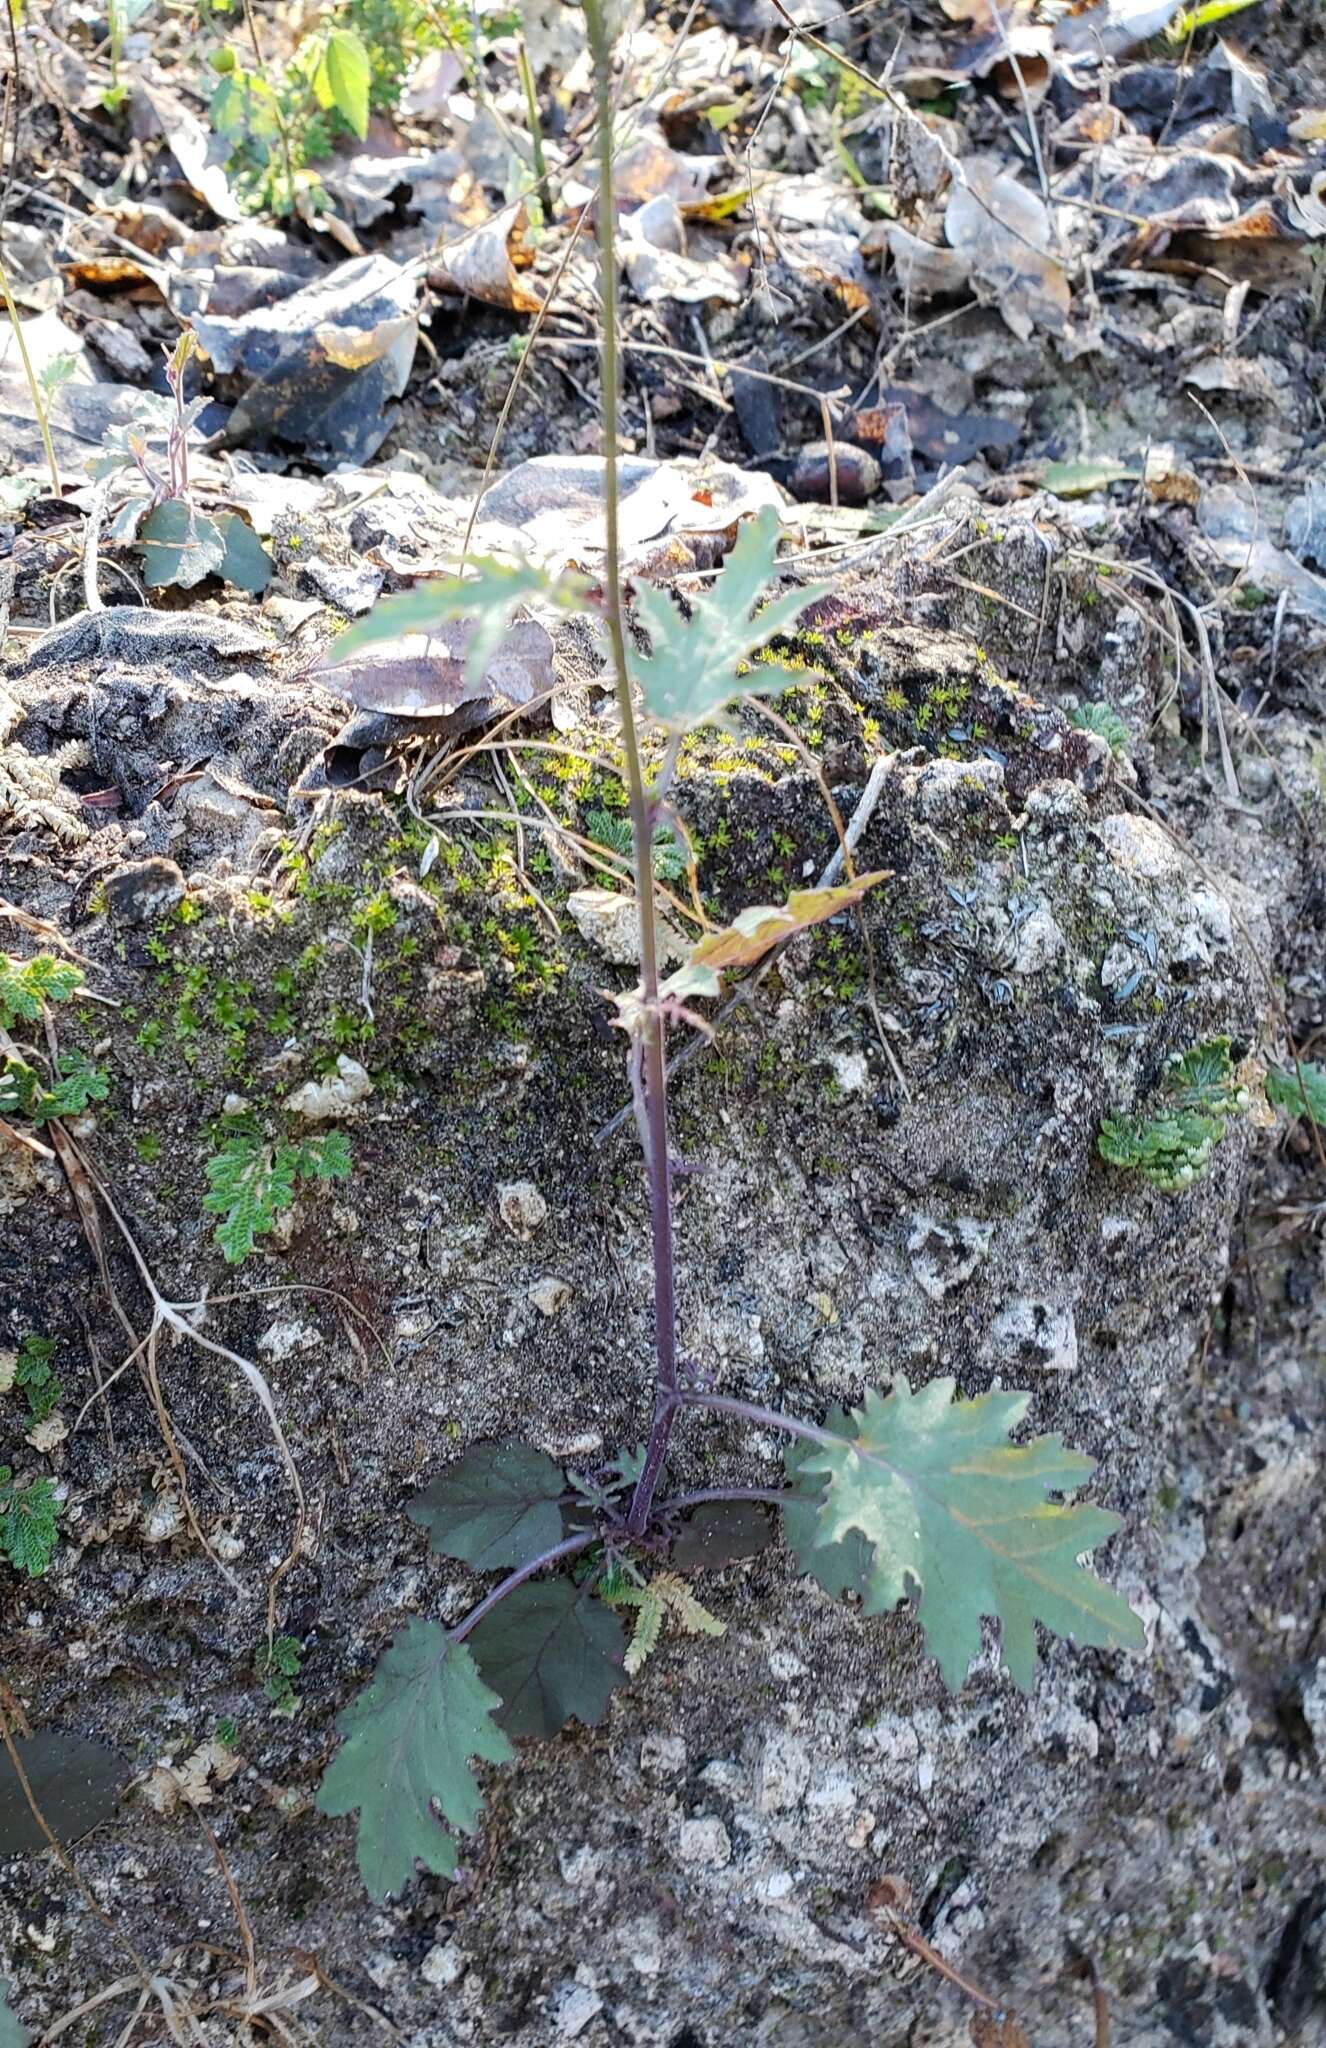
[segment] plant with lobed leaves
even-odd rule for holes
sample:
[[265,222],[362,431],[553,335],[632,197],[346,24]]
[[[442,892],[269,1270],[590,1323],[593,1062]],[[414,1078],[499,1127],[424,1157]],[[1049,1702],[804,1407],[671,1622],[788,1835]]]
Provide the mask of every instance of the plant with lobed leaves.
[[[910,1597],[946,1681],[956,1687],[980,1649],[982,1616],[1000,1620],[1004,1658],[1017,1685],[1031,1686],[1038,1624],[1086,1645],[1142,1647],[1142,1630],[1125,1602],[1078,1561],[1116,1529],[1118,1518],[1093,1506],[1050,1500],[1080,1487],[1093,1467],[1051,1435],[1012,1444],[1031,1397],[1003,1391],[963,1401],[947,1377],[914,1392],[904,1378],[818,1425],[712,1391],[677,1346],[666,1052],[668,1028],[721,990],[723,974],[754,965],[790,936],[858,904],[885,876],[876,872],[744,911],[726,930],[707,932],[674,974],[660,977],[655,928],[656,839],[683,736],[745,694],[780,691],[800,675],[754,657],[824,591],[805,587],[769,601],[779,524],[771,509],[744,526],[716,582],[686,617],[665,592],[641,586],[634,602],[650,648],[642,653],[627,633],[618,542],[616,321],[610,102],[611,43],[602,0],[584,8],[598,89],[607,570],[598,600],[574,577],[551,578],[531,565],[478,564],[474,574],[389,599],[338,643],[343,659],[376,642],[462,616],[474,621],[469,666],[479,676],[520,603],[533,594],[566,610],[598,608],[608,638],[627,773],[642,956],[639,986],[617,1000],[649,1190],[654,1276],[655,1390],[646,1444],[592,1474],[563,1469],[539,1448],[517,1440],[476,1446],[439,1476],[409,1510],[440,1554],[501,1578],[455,1627],[416,1617],[390,1643],[367,1689],[339,1718],[343,1741],[323,1779],[317,1803],[327,1815],[356,1814],[359,1868],[375,1898],[400,1890],[418,1862],[443,1876],[456,1872],[459,1836],[476,1828],[482,1799],[473,1764],[511,1762],[515,1739],[551,1735],[569,1719],[597,1724],[615,1687],[645,1659],[666,1620],[693,1632],[722,1632],[678,1576],[688,1565],[717,1565],[767,1542],[773,1506],[798,1564],[834,1595],[854,1591],[867,1614],[885,1614]],[[733,1485],[668,1495],[662,1484],[675,1425],[698,1409],[789,1437],[784,1488]],[[666,737],[660,769],[647,783],[639,741],[637,703]],[[628,1644],[620,1609],[636,1615]]]

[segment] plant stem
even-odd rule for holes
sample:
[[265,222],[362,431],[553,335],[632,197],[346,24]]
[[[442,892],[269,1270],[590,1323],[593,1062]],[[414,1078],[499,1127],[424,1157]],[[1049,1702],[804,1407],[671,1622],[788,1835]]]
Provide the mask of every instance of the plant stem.
[[251,0],[243,0],[243,7],[257,72],[269,89],[271,110],[278,131],[287,183],[287,211],[293,211],[295,204],[295,184],[288,129],[276,90],[267,76]]
[[18,312],[13,299],[8,278],[2,262],[0,262],[0,290],[8,316],[12,325],[20,357],[32,400],[52,483],[52,495],[58,498],[61,493],[61,480],[50,433],[45,401],[29,355]]
[[642,1470],[627,1517],[627,1532],[638,1536],[646,1524],[678,1405],[674,1260],[666,1083],[665,1028],[660,1008],[655,899],[652,859],[653,804],[645,788],[627,659],[622,599],[617,452],[620,362],[618,346],[612,132],[611,36],[606,17],[606,0],[585,0],[585,15],[595,81],[599,174],[596,210],[600,259],[602,320],[601,359],[606,541],[605,614],[616,681],[617,702],[627,766],[640,929],[643,1012],[640,1034],[641,1133],[648,1178],[653,1250],[657,1379],[655,1409]]
[[474,1607],[462,1619],[449,1633],[452,1643],[460,1643],[501,1600],[547,1565],[582,1552],[599,1539],[598,1530],[593,1530],[565,1539],[511,1572]]
[[534,171],[537,184],[546,205],[550,200],[546,162],[544,155],[535,78],[524,38],[517,39],[517,67],[525,97]]
[[813,1425],[802,1422],[784,1413],[735,1398],[699,1392],[684,1392],[677,1395],[676,1407],[706,1409],[712,1412],[734,1416],[755,1426],[774,1430],[817,1444],[839,1447],[845,1440],[843,1436]]

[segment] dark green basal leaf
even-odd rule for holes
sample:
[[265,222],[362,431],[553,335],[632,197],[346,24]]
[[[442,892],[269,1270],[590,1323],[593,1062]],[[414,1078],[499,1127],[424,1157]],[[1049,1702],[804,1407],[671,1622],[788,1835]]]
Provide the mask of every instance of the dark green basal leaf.
[[[119,1792],[129,1775],[129,1768],[113,1750],[89,1738],[47,1729],[13,1741],[35,1800],[52,1832],[65,1845],[74,1843],[113,1813]],[[7,1751],[0,1751],[0,1857],[46,1850],[50,1846],[32,1814],[32,1810]]]
[[177,586],[190,589],[210,574],[220,572],[226,553],[226,541],[217,523],[180,499],[171,499],[155,507],[139,525],[137,541],[144,561],[144,580],[149,587]]
[[497,1717],[502,1728],[513,1737],[552,1735],[570,1718],[595,1726],[602,1717],[613,1688],[622,1681],[625,1643],[621,1623],[609,1607],[566,1577],[554,1577],[516,1587],[474,1631],[468,1640],[482,1676],[500,1695],[503,1703]]
[[514,1438],[500,1443],[477,1445],[435,1479],[408,1507],[409,1519],[428,1530],[431,1546],[441,1554],[467,1563],[482,1572],[523,1565],[559,1543],[563,1533],[562,1495],[568,1490],[564,1473],[546,1454]]
[[230,584],[254,595],[261,595],[274,573],[275,565],[254,531],[237,512],[217,512],[214,523],[223,540],[225,550],[218,571]]
[[679,1570],[716,1570],[732,1561],[755,1555],[769,1545],[774,1525],[768,1511],[755,1502],[704,1502],[681,1525],[671,1547],[671,1562]]
[[957,1688],[980,1649],[982,1616],[1000,1621],[1004,1660],[1016,1685],[1029,1691],[1034,1677],[1037,1621],[1061,1637],[1100,1647],[1144,1647],[1142,1625],[1119,1595],[1077,1562],[1118,1528],[1119,1518],[1091,1505],[1057,1505],[1046,1495],[1076,1489],[1093,1469],[1092,1461],[1066,1449],[1057,1435],[1014,1446],[1007,1435],[1025,1416],[1029,1394],[993,1392],[972,1400],[956,1399],[953,1379],[940,1379],[915,1393],[901,1376],[888,1396],[871,1391],[837,1443],[803,1448],[798,1459],[799,1482],[818,1476],[825,1488],[815,1530],[833,1542],[854,1531],[867,1539],[872,1553],[864,1600],[866,1612],[885,1613],[915,1594],[927,1644],[951,1690]]
[[358,1813],[357,1862],[367,1890],[375,1900],[401,1890],[413,1874],[416,1859],[439,1876],[454,1876],[458,1864],[455,1831],[474,1832],[482,1800],[469,1760],[509,1762],[513,1748],[492,1717],[501,1702],[483,1682],[467,1646],[454,1644],[440,1624],[415,1618],[388,1646],[367,1689],[338,1718],[337,1726],[345,1739],[324,1775],[316,1800],[319,1810],[334,1817]]

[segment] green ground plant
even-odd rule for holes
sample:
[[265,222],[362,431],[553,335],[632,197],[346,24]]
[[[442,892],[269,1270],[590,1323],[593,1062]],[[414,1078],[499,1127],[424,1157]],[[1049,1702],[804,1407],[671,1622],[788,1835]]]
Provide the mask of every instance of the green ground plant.
[[[1014,1443],[1032,1397],[1003,1390],[964,1400],[948,1376],[916,1389],[881,1361],[892,1386],[818,1422],[714,1391],[705,1362],[678,1349],[667,1072],[667,1034],[678,1023],[703,1023],[697,1008],[795,934],[852,910],[885,876],[852,873],[842,885],[795,892],[783,903],[751,906],[723,930],[708,931],[670,975],[661,973],[655,924],[657,837],[684,739],[743,697],[806,680],[776,650],[819,588],[772,594],[779,523],[771,509],[745,524],[715,581],[684,612],[669,594],[644,582],[635,589],[635,632],[628,628],[619,542],[617,281],[612,161],[612,37],[605,0],[587,0],[584,10],[597,93],[606,567],[600,592],[527,564],[474,563],[473,572],[387,600],[337,642],[342,659],[382,640],[460,617],[473,622],[469,667],[478,678],[523,599],[596,616],[609,650],[625,766],[640,941],[640,980],[616,998],[647,1182],[654,1277],[654,1390],[645,1443],[589,1471],[566,1466],[520,1438],[474,1445],[429,1484],[408,1510],[438,1554],[498,1579],[454,1626],[414,1616],[387,1647],[367,1688],[339,1717],[342,1742],[317,1795],[323,1813],[356,1816],[359,1870],[375,1899],[402,1890],[419,1863],[444,1876],[456,1872],[460,1836],[477,1827],[482,1799],[473,1764],[512,1762],[516,1739],[551,1735],[570,1719],[597,1724],[621,1680],[645,1661],[666,1623],[711,1635],[723,1627],[690,1593],[683,1574],[749,1554],[773,1539],[773,1510],[798,1565],[834,1596],[853,1593],[868,1616],[911,1604],[947,1684],[957,1687],[981,1649],[983,1617],[999,1622],[1005,1666],[1018,1687],[1032,1686],[1039,1626],[1085,1645],[1143,1647],[1142,1626],[1123,1600],[1080,1561],[1118,1527],[1116,1516],[1073,1499],[1093,1465],[1048,1434]],[[672,1493],[663,1485],[674,1427],[698,1411],[788,1439],[783,1485],[724,1484]],[[658,740],[646,767],[642,720]]]
[[221,1218],[213,1235],[228,1264],[239,1265],[254,1249],[258,1238],[271,1232],[293,1206],[298,1186],[308,1183],[326,1183],[347,1180],[353,1168],[349,1142],[340,1130],[305,1138],[267,1137],[252,1119],[229,1119],[220,1147],[203,1167],[210,1189],[203,1202],[204,1212]]
[[1138,1172],[1166,1193],[1181,1192],[1207,1171],[1216,1146],[1226,1134],[1229,1120],[1249,1109],[1252,1094],[1234,1075],[1229,1038],[1217,1037],[1202,1042],[1170,1060],[1162,1087],[1162,1104],[1150,1117],[1120,1114],[1103,1120],[1097,1146],[1105,1162],[1121,1170]]

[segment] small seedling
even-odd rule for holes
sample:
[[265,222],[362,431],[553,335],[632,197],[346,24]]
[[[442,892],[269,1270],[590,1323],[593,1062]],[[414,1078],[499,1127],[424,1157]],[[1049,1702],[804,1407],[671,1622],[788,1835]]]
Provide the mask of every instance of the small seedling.
[[[386,1649],[369,1686],[339,1717],[343,1743],[324,1776],[317,1803],[327,1815],[356,1814],[359,1870],[375,1899],[402,1889],[419,1862],[444,1877],[456,1873],[460,1836],[477,1828],[482,1799],[472,1762],[512,1762],[517,1738],[550,1735],[571,1719],[598,1724],[616,1687],[652,1653],[666,1621],[711,1636],[724,1625],[690,1593],[682,1573],[755,1552],[771,1539],[770,1506],[800,1567],[834,1596],[853,1592],[868,1616],[910,1604],[947,1684],[958,1686],[982,1648],[982,1617],[999,1621],[1004,1662],[1017,1686],[1032,1686],[1039,1626],[1085,1645],[1143,1647],[1142,1627],[1125,1602],[1080,1561],[1118,1527],[1116,1516],[1070,1499],[1093,1467],[1051,1435],[1013,1443],[1031,1396],[1001,1391],[963,1400],[947,1376],[916,1390],[883,1360],[891,1391],[869,1390],[855,1413],[833,1410],[822,1424],[715,1391],[705,1365],[678,1348],[666,1038],[676,1022],[704,1023],[693,1008],[800,933],[846,915],[886,876],[869,873],[743,911],[726,929],[707,931],[666,980],[656,955],[656,843],[683,737],[744,697],[806,680],[775,658],[760,658],[822,592],[810,586],[771,596],[780,523],[770,508],[743,526],[722,570],[686,615],[667,592],[642,582],[635,592],[636,633],[628,630],[618,540],[618,365],[612,147],[611,37],[605,0],[585,0],[598,107],[606,565],[601,595],[530,566],[477,562],[473,573],[387,600],[337,643],[343,660],[376,642],[462,616],[473,622],[469,669],[479,676],[523,598],[599,614],[610,652],[628,790],[641,957],[639,984],[617,996],[647,1181],[654,1274],[654,1397],[646,1444],[589,1474],[563,1468],[539,1446],[517,1439],[475,1445],[434,1479],[409,1510],[440,1555],[500,1578],[454,1626],[412,1617]],[[790,1439],[782,1486],[719,1482],[696,1492],[667,1492],[663,1485],[675,1425],[700,1412]],[[660,767],[648,774],[637,720],[650,719],[663,742]]]
[[1127,726],[1116,710],[1106,702],[1091,702],[1071,712],[1070,722],[1076,729],[1093,732],[1106,740],[1113,755],[1120,756],[1126,751],[1130,737]]
[[1165,1105],[1149,1118],[1121,1114],[1104,1119],[1097,1143],[1101,1157],[1119,1169],[1139,1172],[1165,1193],[1181,1192],[1207,1171],[1215,1146],[1224,1137],[1229,1119],[1249,1109],[1251,1092],[1237,1080],[1231,1061],[1229,1038],[1217,1037],[1203,1042],[1169,1061],[1162,1089]]
[[1317,1062],[1301,1061],[1296,1070],[1273,1068],[1268,1071],[1265,1084],[1267,1097],[1273,1105],[1286,1108],[1293,1117],[1306,1117],[1319,1128],[1326,1129],[1326,1067]]
[[57,1349],[55,1340],[28,1333],[21,1341],[14,1370],[14,1384],[23,1390],[33,1422],[42,1423],[53,1413],[62,1396],[62,1386],[50,1363]]
[[259,1645],[255,1658],[256,1667],[274,1718],[295,1719],[302,1703],[292,1683],[300,1674],[303,1654],[302,1647],[296,1638],[282,1634],[270,1644],[264,1642]]
[[11,1466],[0,1466],[0,1552],[15,1569],[31,1577],[40,1577],[46,1572],[56,1545],[59,1505],[55,1498],[53,1481],[45,1478],[32,1479],[21,1485],[15,1482]]
[[238,1264],[254,1250],[257,1238],[272,1231],[279,1217],[293,1206],[296,1187],[302,1182],[347,1180],[353,1167],[348,1141],[339,1130],[295,1141],[285,1138],[269,1140],[254,1126],[247,1122],[229,1129],[218,1152],[204,1164],[210,1190],[203,1202],[204,1211],[222,1217],[214,1234],[228,1264]]

